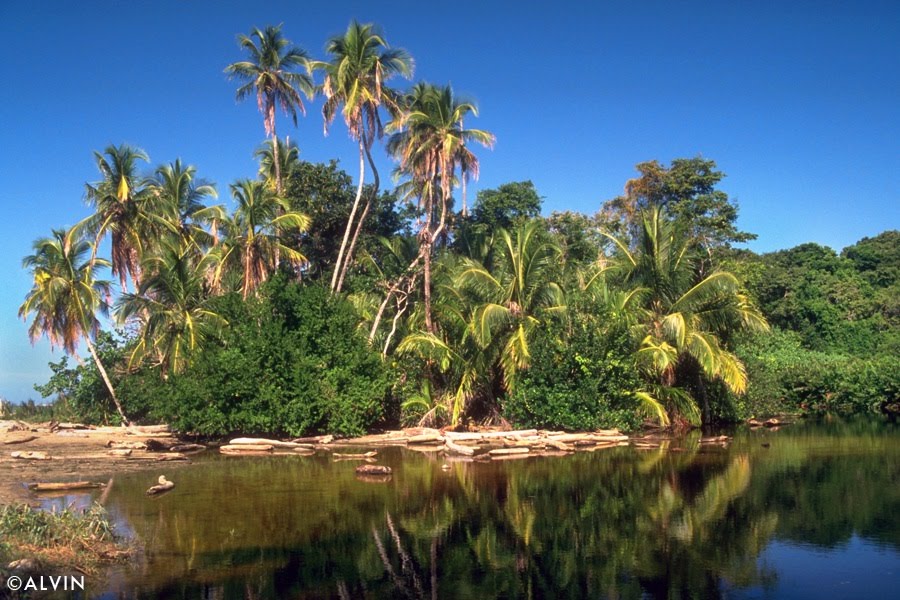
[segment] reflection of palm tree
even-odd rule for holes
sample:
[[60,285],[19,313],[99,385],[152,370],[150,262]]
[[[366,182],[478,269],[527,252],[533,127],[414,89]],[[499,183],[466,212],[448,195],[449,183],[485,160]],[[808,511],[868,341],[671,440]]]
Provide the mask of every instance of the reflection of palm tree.
[[94,266],[109,266],[108,261],[94,257],[91,261],[86,259],[89,252],[93,255],[93,248],[90,242],[78,237],[78,228],[68,231],[54,230],[52,238],[39,239],[34,244],[34,254],[25,257],[22,265],[31,270],[33,277],[33,286],[19,310],[19,316],[25,319],[34,314],[34,319],[28,331],[32,341],[45,335],[53,346],[61,346],[68,354],[74,354],[78,342],[83,340],[94,360],[119,414],[125,424],[130,424],[115,393],[111,382],[91,338],[96,336],[99,330],[98,312],[105,313],[108,307],[104,299],[110,292],[109,282],[94,277]]

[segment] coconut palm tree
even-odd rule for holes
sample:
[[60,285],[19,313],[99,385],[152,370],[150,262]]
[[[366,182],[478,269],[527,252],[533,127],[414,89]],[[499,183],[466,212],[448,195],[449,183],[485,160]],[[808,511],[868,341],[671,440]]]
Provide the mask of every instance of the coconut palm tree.
[[[431,254],[434,243],[444,232],[456,167],[465,164],[466,176],[478,178],[478,159],[466,145],[473,142],[492,148],[495,139],[494,135],[484,130],[462,128],[463,119],[469,114],[477,115],[475,104],[455,98],[450,86],[439,87],[421,82],[415,86],[405,100],[406,111],[390,125],[395,132],[388,143],[388,151],[399,159],[403,170],[412,178],[419,182],[424,193],[419,206],[424,214],[419,236],[423,251],[423,276],[426,330],[434,333],[431,306]],[[440,181],[440,188],[436,191],[434,181]]]
[[[240,101],[255,94],[259,111],[263,114],[266,136],[277,140],[275,116],[277,106],[297,124],[297,112],[305,114],[301,93],[311,100],[315,93],[308,54],[302,49],[293,45],[281,34],[281,26],[270,26],[262,30],[255,28],[249,35],[239,35],[238,40],[240,47],[248,52],[249,60],[236,62],[227,66],[225,71],[231,79],[236,79],[242,82],[236,93],[236,99]],[[282,175],[277,157],[279,148],[277,144],[273,146],[276,190],[278,194],[282,194]]]
[[398,110],[396,94],[384,84],[387,80],[398,74],[408,78],[413,74],[413,60],[403,48],[391,48],[373,24],[361,24],[353,20],[344,34],[331,38],[325,47],[331,60],[318,62],[313,65],[326,73],[322,91],[326,98],[323,108],[325,134],[340,110],[351,137],[359,144],[359,180],[356,195],[345,230],[331,282],[331,291],[340,292],[349,265],[352,261],[353,249],[370,206],[369,199],[357,220],[357,214],[363,190],[366,158],[376,179],[372,196],[378,195],[379,175],[371,156],[371,147],[375,139],[380,139],[383,133],[379,110],[384,107],[395,116]]
[[209,198],[217,198],[218,194],[214,185],[196,177],[196,168],[189,165],[183,165],[179,158],[172,163],[159,167],[147,184],[147,191],[153,206],[150,216],[161,229],[160,233],[170,233],[178,238],[180,244],[194,246],[201,251],[215,243],[215,234],[206,230],[205,226],[212,226],[213,232],[226,216],[223,205],[205,206],[204,201]]
[[720,381],[734,393],[744,393],[747,383],[746,372],[740,360],[726,348],[723,340],[739,330],[766,330],[768,326],[764,318],[741,290],[740,283],[733,274],[723,271],[704,273],[692,242],[678,231],[660,207],[654,207],[644,212],[634,250],[626,241],[610,236],[622,254],[623,283],[632,287],[641,308],[640,324],[635,328],[639,341],[638,362],[653,379],[654,388],[650,393],[664,396],[673,410],[695,424],[701,419],[695,400],[677,388],[693,373]]
[[291,210],[287,201],[277,195],[262,181],[245,179],[238,181],[230,186],[233,198],[237,205],[235,212],[225,221],[226,237],[219,252],[219,273],[230,265],[236,266],[242,274],[242,292],[245,299],[277,269],[276,254],[280,255],[283,260],[298,268],[306,263],[306,258],[296,249],[286,246],[280,241],[278,232],[286,230],[306,231],[311,220],[304,214]]
[[469,326],[474,340],[483,351],[488,352],[494,347],[506,391],[513,392],[518,372],[529,367],[531,354],[529,344],[534,329],[539,326],[541,313],[559,313],[565,311],[565,301],[562,288],[553,280],[560,250],[542,230],[540,221],[535,220],[526,223],[511,233],[505,230],[499,230],[489,259],[490,269],[483,264],[471,259],[465,259],[455,277],[456,287],[472,291],[476,299],[471,315]]
[[[276,172],[280,172],[282,181],[289,180],[299,166],[299,149],[296,144],[288,139],[284,141],[277,139],[267,140],[255,151],[254,155],[259,161],[258,175],[277,193],[277,183],[278,177]],[[276,170],[276,156],[279,164]]]
[[144,271],[147,275],[142,282],[137,294],[123,294],[115,306],[118,323],[123,324],[130,320],[138,320],[141,332],[130,362],[152,354],[157,356],[164,377],[171,373],[178,373],[189,363],[195,351],[217,335],[228,322],[209,307],[211,296],[206,276],[214,259],[209,253],[198,259],[194,243],[182,244],[173,238],[163,242],[161,252],[145,259]]
[[149,196],[144,181],[137,172],[138,162],[150,160],[143,150],[123,144],[119,146],[110,145],[102,153],[94,151],[95,161],[103,179],[93,184],[86,184],[86,198],[94,208],[94,213],[75,226],[90,232],[95,236],[92,251],[96,252],[102,238],[109,234],[111,238],[111,268],[113,276],[118,276],[123,289],[127,289],[127,276],[138,285],[140,278],[140,261],[145,241],[153,236],[144,235],[150,223],[147,214]]
[[92,341],[99,331],[98,313],[105,314],[108,309],[105,299],[110,293],[110,282],[95,278],[95,268],[109,266],[109,262],[94,255],[91,243],[80,236],[80,230],[74,228],[68,231],[53,230],[52,237],[39,239],[33,243],[34,253],[23,259],[23,266],[31,271],[34,284],[19,309],[18,315],[26,320],[33,314],[34,318],[29,328],[29,335],[32,342],[45,335],[53,346],[62,347],[65,352],[74,354],[79,341],[83,340],[94,360],[119,414],[125,424],[130,424],[117,397],[111,382]]

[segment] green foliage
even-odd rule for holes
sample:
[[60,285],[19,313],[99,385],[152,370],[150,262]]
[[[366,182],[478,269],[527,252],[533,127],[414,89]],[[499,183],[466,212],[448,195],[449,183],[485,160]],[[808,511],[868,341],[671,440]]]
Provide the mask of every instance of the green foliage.
[[744,242],[755,239],[757,235],[737,230],[736,225],[738,210],[737,203],[716,187],[725,176],[723,172],[716,170],[716,162],[698,157],[688,159],[675,159],[668,168],[655,160],[638,164],[636,168],[641,176],[627,181],[624,195],[604,203],[599,217],[611,231],[620,233],[626,230],[640,228],[639,212],[653,208],[664,208],[674,219],[679,227],[688,231],[694,241],[706,247],[726,246],[734,242]]
[[805,349],[801,344],[801,337],[794,333],[775,330],[770,335],[757,335],[742,341],[738,346],[737,352],[747,366],[750,384],[746,398],[737,400],[740,418],[781,413],[815,414],[826,413],[842,414],[863,413],[876,413],[883,410],[886,405],[900,402],[900,359],[895,355],[886,355],[864,358],[828,353]]
[[518,426],[556,429],[580,430],[615,427],[631,431],[640,425],[639,404],[633,393],[642,386],[631,357],[633,349],[626,332],[612,330],[598,318],[581,310],[567,319],[555,320],[536,330],[531,344],[532,360],[530,368],[523,373],[514,393],[503,400],[503,415]]
[[312,431],[324,431],[349,435],[362,433],[383,417],[391,379],[378,354],[368,346],[356,329],[357,318],[351,305],[318,286],[302,286],[289,282],[282,273],[264,287],[260,299],[243,302],[234,294],[219,298],[217,309],[231,324],[221,343],[207,348],[183,373],[161,380],[151,372],[143,373],[140,386],[154,415],[181,430],[208,435],[218,435],[238,431],[298,435]]
[[[804,244],[794,248],[764,255],[760,257],[744,256],[745,260],[762,263],[762,276],[750,281],[750,291],[755,295],[763,312],[773,325],[799,333],[804,347],[824,352],[848,353],[861,356],[877,352],[885,352],[900,347],[900,305],[897,300],[898,281],[889,279],[890,267],[878,271],[870,258],[857,264],[849,258],[840,257],[832,249],[813,244]],[[886,285],[876,289],[864,274],[878,272],[874,279]],[[858,264],[864,264],[867,271],[857,271]],[[856,251],[848,251],[850,255],[858,255]]]
[[539,216],[542,202],[542,198],[538,194],[533,183],[528,181],[505,183],[495,189],[481,190],[478,194],[468,224],[474,231],[496,231],[500,229],[513,229],[527,221]]
[[[60,415],[77,416],[76,420],[91,424],[116,424],[120,422],[113,400],[94,361],[72,366],[65,355],[60,361],[48,363],[52,373],[48,383],[35,385],[34,389],[40,393],[44,398],[53,397],[53,405]],[[128,377],[123,377],[128,358],[129,348],[120,335],[102,331],[97,336],[96,349],[102,363],[109,366],[109,373],[115,389],[121,384],[128,384]],[[123,406],[133,420],[139,421],[146,417],[146,406],[132,398],[128,392],[123,389]]]

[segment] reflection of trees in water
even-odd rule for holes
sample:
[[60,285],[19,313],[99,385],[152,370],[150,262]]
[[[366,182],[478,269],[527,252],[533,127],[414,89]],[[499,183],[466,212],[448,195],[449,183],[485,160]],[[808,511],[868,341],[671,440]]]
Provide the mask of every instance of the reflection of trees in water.
[[[453,463],[449,472],[440,471],[440,462],[407,455],[395,461],[395,477],[390,484],[361,484],[328,463],[310,464],[306,473],[284,473],[284,463],[252,463],[217,474],[244,495],[252,492],[256,481],[268,481],[274,490],[234,502],[212,482],[213,496],[152,505],[120,499],[119,510],[150,545],[149,596],[195,597],[202,588],[208,597],[232,598],[383,597],[414,598],[475,597],[719,597],[729,588],[772,584],[775,574],[758,565],[758,555],[775,536],[834,543],[851,534],[877,530],[899,548],[897,515],[900,508],[900,490],[888,484],[900,477],[896,438],[865,429],[850,429],[853,440],[799,428],[772,434],[764,432],[738,436],[729,448],[701,448],[696,437],[673,442],[669,448],[638,452],[628,449],[579,454],[561,459],[538,459],[490,464]],[[297,498],[296,486],[309,486],[310,475],[320,480],[315,502]],[[190,481],[190,469],[179,473],[181,489],[205,489],[202,481]],[[198,509],[216,512],[213,518],[199,518]],[[244,468],[258,471],[249,483]],[[239,511],[255,511],[239,522]]]

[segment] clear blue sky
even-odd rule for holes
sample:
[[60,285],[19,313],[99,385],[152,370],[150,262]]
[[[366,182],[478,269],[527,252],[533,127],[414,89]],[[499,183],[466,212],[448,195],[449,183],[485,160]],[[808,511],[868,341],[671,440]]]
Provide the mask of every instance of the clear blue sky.
[[[32,347],[16,312],[31,284],[20,263],[34,239],[87,216],[82,184],[97,179],[91,151],[125,142],[147,150],[154,166],[180,157],[225,191],[232,180],[256,174],[251,152],[263,138],[262,122],[254,102],[234,103],[234,84],[221,73],[226,64],[242,58],[234,37],[252,27],[283,23],[285,36],[320,58],[327,37],[343,32],[351,18],[380,23],[390,44],[407,48],[417,61],[415,79],[448,83],[480,104],[480,118],[466,125],[492,130],[498,140],[494,151],[480,151],[482,177],[474,190],[531,178],[545,199],[544,210],[596,211],[603,201],[617,195],[639,161],[701,155],[715,160],[727,176],[721,187],[740,202],[739,226],[760,236],[749,248],[763,252],[813,241],[839,249],[900,223],[900,2],[888,1],[618,2],[456,2],[296,2],[162,1],[0,2],[0,28],[8,67],[0,95],[0,198],[5,216],[0,225],[0,396],[16,401],[39,397],[31,384],[48,379],[47,360],[59,358],[44,340]],[[323,139],[320,103],[315,102],[296,130],[282,117],[279,129],[299,142],[303,159],[320,162],[336,157],[353,173],[354,147],[340,123]]]

